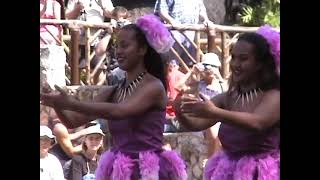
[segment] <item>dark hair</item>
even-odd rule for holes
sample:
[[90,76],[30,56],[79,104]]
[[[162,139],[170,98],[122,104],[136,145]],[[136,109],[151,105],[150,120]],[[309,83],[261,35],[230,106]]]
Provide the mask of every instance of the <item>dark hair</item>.
[[127,30],[131,30],[135,31],[137,41],[140,46],[144,46],[143,45],[147,46],[147,51],[144,57],[144,63],[145,67],[149,73],[156,77],[156,78],[160,79],[166,91],[167,89],[166,82],[166,78],[165,67],[162,59],[160,54],[155,51],[149,44],[142,30],[135,24],[129,24],[125,26],[121,29]]
[[128,11],[125,7],[121,6],[116,6],[112,11],[112,17],[122,17],[126,19],[127,17],[128,19]]
[[[240,34],[238,41],[245,41],[253,45],[253,50],[254,56],[256,61],[262,65],[255,76],[256,77],[258,78],[257,86],[262,90],[267,90],[275,88],[280,88],[280,79],[278,73],[277,75],[276,67],[275,58],[271,53],[270,46],[266,39],[261,35],[256,33],[245,33],[241,35]],[[235,87],[237,85],[232,82],[232,78],[231,77],[229,83],[230,87],[229,90],[233,90]]]

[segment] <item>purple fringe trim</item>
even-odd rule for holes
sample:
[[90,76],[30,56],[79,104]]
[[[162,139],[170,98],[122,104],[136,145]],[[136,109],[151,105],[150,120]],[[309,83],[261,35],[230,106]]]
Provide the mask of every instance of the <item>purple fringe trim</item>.
[[130,157],[123,154],[119,152],[120,153],[117,153],[115,161],[113,162],[113,166],[112,179],[115,180],[129,180],[131,179],[132,171],[133,173],[134,162]]
[[100,158],[97,169],[96,170],[96,180],[112,180],[110,179],[112,171],[112,166],[109,165],[112,164],[115,158],[115,156],[113,152],[108,151],[104,153],[103,153]]
[[165,151],[161,153],[161,156],[168,160],[170,163],[173,169],[173,173],[174,171],[176,175],[176,180],[187,180],[187,177],[186,166],[184,162],[180,156],[174,151]]
[[273,153],[263,154],[252,156],[243,156],[238,160],[229,158],[224,152],[220,152],[216,155],[208,160],[205,168],[203,180],[226,180],[230,179],[241,180],[253,180],[256,169],[258,173],[258,180],[276,180],[280,179],[280,151]]
[[140,180],[159,180],[159,172],[160,168],[159,163],[159,159],[158,155],[153,152],[142,152],[139,154],[139,158],[140,172],[142,179]]
[[[96,180],[130,180],[131,175],[133,174],[134,160],[127,156],[119,152],[120,153],[115,154],[110,151],[106,151],[108,152],[103,153],[99,161],[98,166],[96,170]],[[156,153],[147,151],[145,152],[139,152],[139,160],[140,172],[142,179],[140,180],[159,180],[159,174],[160,168],[159,161],[159,157]],[[164,158],[169,162],[173,172],[175,173],[175,180],[187,180],[186,166],[184,162],[180,156],[174,151],[164,151],[159,155]]]
[[134,163],[132,159],[126,156],[121,153],[117,153],[116,156],[113,152],[109,151],[106,151],[108,152],[103,153],[99,161],[98,166],[96,170],[96,180],[130,180],[130,178],[132,174],[132,168],[134,165]]

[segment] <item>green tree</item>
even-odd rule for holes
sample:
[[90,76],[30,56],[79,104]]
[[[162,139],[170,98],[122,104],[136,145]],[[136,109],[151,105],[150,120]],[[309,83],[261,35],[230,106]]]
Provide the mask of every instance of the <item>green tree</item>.
[[262,0],[261,4],[260,4],[256,6],[252,7],[248,5],[243,8],[240,16],[241,16],[242,25],[249,26],[260,26],[264,24],[268,24],[274,27],[280,27],[280,0]]

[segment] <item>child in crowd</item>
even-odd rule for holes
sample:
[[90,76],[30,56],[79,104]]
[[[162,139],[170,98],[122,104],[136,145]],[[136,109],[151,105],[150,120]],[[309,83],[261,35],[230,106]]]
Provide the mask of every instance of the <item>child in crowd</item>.
[[82,153],[73,157],[71,162],[70,171],[67,178],[69,180],[86,180],[95,179],[95,172],[100,155],[102,153],[103,149],[103,137],[105,136],[98,124],[98,125],[91,126],[87,128],[87,133],[83,142],[82,147]]

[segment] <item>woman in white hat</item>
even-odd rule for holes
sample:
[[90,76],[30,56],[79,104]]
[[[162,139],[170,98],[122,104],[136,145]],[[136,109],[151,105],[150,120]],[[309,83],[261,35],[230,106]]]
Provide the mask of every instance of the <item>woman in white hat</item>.
[[[200,80],[198,88],[199,88],[199,93],[201,93],[205,96],[210,99],[217,95],[222,93],[226,91],[227,89],[226,84],[220,73],[219,68],[221,67],[221,63],[218,56],[214,53],[208,53],[203,56],[200,66],[202,65],[202,67],[200,73]],[[207,147],[207,158],[211,157],[211,155],[218,151],[221,148],[221,144],[218,137],[218,133],[220,125],[220,121],[214,125],[204,131],[204,136]],[[205,160],[204,164],[207,161]]]
[[203,56],[202,61],[200,65],[203,68],[198,68],[196,69],[200,69],[200,78],[201,80],[199,86],[199,91],[201,92],[209,98],[211,98],[217,94],[219,94],[225,91],[226,91],[225,82],[220,73],[219,68],[221,67],[221,63],[218,56],[216,54],[212,53],[208,53]]
[[95,179],[95,172],[100,155],[102,153],[103,149],[103,137],[105,136],[101,129],[100,129],[99,125],[95,125],[87,128],[87,133],[84,139],[82,146],[82,153],[79,155],[77,155],[72,159],[69,173],[66,175],[68,180],[88,180]]
[[43,180],[64,180],[64,177],[62,167],[59,161],[56,156],[53,155],[48,152],[49,150],[55,142],[55,136],[53,135],[51,130],[46,126],[40,126],[40,179]]
[[[228,89],[228,87],[225,81],[222,77],[220,73],[219,68],[221,67],[221,63],[218,56],[214,53],[205,53],[202,58],[202,62],[194,65],[191,71],[189,71],[185,77],[187,78],[183,81],[178,85],[177,84],[178,90],[181,90],[186,93],[199,93],[199,91],[209,97],[212,97],[218,93],[222,93]],[[209,91],[203,92],[206,89],[210,89]]]
[[[190,73],[188,80],[185,82],[184,93],[188,92],[192,94],[196,94],[200,93],[204,95],[206,98],[210,99],[217,95],[222,93],[227,90],[227,85],[221,75],[219,69],[221,67],[221,63],[218,56],[214,53],[206,53],[202,58],[202,62],[195,65]],[[204,131],[204,138],[207,145],[207,152],[208,150],[207,156],[208,158],[213,154],[219,150],[221,146],[220,142],[218,138],[218,134],[220,123],[218,122],[213,126]]]

